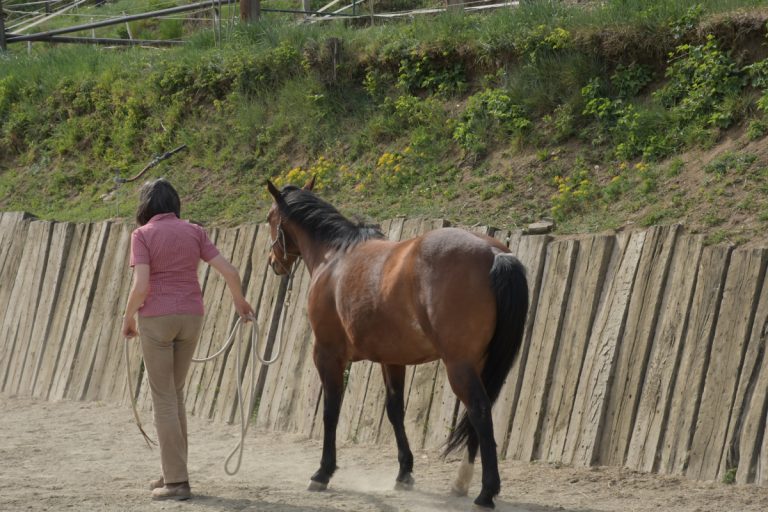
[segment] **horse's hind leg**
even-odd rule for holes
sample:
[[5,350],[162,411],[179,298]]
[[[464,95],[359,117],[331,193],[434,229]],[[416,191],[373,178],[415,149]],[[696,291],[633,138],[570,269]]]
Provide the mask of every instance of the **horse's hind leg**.
[[323,389],[323,412],[324,436],[321,463],[320,467],[312,477],[308,489],[314,491],[325,490],[337,467],[336,462],[336,432],[343,395],[343,374],[346,362],[341,358],[321,353],[315,352],[315,364],[320,375]]
[[408,490],[413,487],[414,481],[412,474],[413,468],[413,456],[410,449],[404,426],[404,389],[405,367],[401,365],[382,365],[382,369],[387,391],[386,404],[387,416],[393,427],[398,449],[399,472],[396,481],[395,488]]
[[474,431],[469,434],[467,441],[467,448],[459,469],[457,477],[451,489],[452,493],[457,496],[467,496],[474,472],[474,465],[478,448],[478,443],[476,434]]
[[494,508],[493,498],[500,492],[500,481],[496,449],[496,444],[494,438],[491,411],[491,403],[480,378],[476,371],[469,365],[446,364],[449,381],[455,393],[467,409],[468,418],[476,434],[481,456],[482,468],[482,485],[481,492],[473,502],[480,507]]

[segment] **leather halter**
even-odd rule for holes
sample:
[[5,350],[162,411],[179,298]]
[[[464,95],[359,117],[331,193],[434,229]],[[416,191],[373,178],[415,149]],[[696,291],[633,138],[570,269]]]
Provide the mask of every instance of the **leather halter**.
[[[277,235],[275,239],[271,240],[270,249],[274,257],[273,261],[278,264],[283,271],[288,275],[292,274],[292,269],[296,267],[296,263],[301,259],[301,254],[288,252],[285,233],[282,227],[282,216],[280,216],[276,227]],[[289,268],[282,260],[286,259],[290,256],[294,256],[298,259]],[[282,258],[277,258],[275,251],[275,245],[279,248],[282,253]]]

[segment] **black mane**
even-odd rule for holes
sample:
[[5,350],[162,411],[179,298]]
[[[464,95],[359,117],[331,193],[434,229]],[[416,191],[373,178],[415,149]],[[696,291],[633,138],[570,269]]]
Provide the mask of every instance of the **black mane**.
[[287,218],[303,227],[316,241],[330,245],[334,249],[345,250],[367,240],[386,238],[378,226],[361,223],[354,223],[342,215],[335,207],[316,196],[311,192],[292,185],[286,185],[281,191],[283,202],[278,204],[281,211]]

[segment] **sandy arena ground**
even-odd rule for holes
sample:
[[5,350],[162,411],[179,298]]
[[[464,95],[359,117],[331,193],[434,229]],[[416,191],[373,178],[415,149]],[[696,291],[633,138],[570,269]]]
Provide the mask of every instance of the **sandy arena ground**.
[[[158,454],[146,448],[132,421],[131,409],[97,403],[65,402],[53,403],[0,395],[0,511],[145,511],[178,510],[186,512],[236,511],[317,512],[348,511],[466,511],[472,508],[471,500],[479,489],[477,474],[469,498],[453,498],[446,492],[456,473],[458,458],[441,461],[433,451],[416,452],[415,489],[409,492],[392,491],[397,466],[394,447],[346,446],[339,450],[339,468],[328,492],[312,493],[304,489],[319,461],[320,443],[296,435],[249,432],[242,468],[234,478],[223,473],[223,459],[239,438],[239,429],[190,418],[190,468],[194,497],[189,502],[152,502],[145,487],[148,480],[158,476]],[[590,511],[768,511],[768,488],[730,486],[718,483],[703,483],[608,468],[589,470],[505,461],[501,465],[503,490],[497,501],[497,510],[512,512]],[[143,420],[152,428],[150,417]]]

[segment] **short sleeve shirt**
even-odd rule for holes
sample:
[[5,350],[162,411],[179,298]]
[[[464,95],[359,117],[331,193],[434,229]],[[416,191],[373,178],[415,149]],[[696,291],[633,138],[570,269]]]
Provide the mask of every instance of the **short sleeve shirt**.
[[148,223],[132,231],[130,265],[148,264],[150,269],[150,287],[148,295],[139,311],[139,316],[148,317],[178,314],[203,315],[204,311],[202,296],[197,273],[200,260],[208,262],[220,253],[208,237],[204,229],[197,225],[178,219],[174,213],[166,213],[153,216]]

